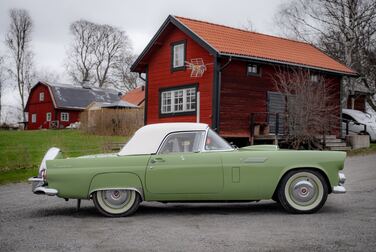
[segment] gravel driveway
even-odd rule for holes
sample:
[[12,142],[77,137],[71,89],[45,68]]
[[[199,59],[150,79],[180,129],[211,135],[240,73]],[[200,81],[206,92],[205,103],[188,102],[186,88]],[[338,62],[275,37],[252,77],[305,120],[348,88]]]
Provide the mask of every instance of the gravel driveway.
[[175,204],[143,203],[136,214],[128,218],[105,218],[98,214],[91,201],[83,201],[81,212],[75,212],[76,201],[66,202],[58,197],[39,196],[33,195],[28,184],[23,183],[0,186],[0,251],[132,251],[280,251],[333,251],[337,250],[364,251],[375,251],[376,245],[376,155],[347,158],[345,172],[347,178],[346,187],[348,191],[345,195],[330,195],[326,204],[320,212],[310,215],[293,215],[285,213],[280,206],[272,201],[263,201],[256,203],[228,204]]

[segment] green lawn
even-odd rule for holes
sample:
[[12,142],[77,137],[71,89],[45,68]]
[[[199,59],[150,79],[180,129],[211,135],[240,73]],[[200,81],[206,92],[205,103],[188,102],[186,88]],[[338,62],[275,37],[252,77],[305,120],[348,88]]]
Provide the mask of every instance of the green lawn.
[[365,155],[372,154],[376,153],[376,143],[371,143],[369,148],[364,148],[360,149],[352,150],[348,152],[348,156],[361,155]]
[[128,138],[121,136],[101,136],[86,134],[76,130],[47,130],[25,131],[0,131],[0,184],[24,180],[29,177],[36,174],[40,163],[46,151],[51,147],[57,147],[61,149],[65,157],[74,157],[84,155],[108,152],[112,151],[109,145],[112,143],[118,143],[125,142]]

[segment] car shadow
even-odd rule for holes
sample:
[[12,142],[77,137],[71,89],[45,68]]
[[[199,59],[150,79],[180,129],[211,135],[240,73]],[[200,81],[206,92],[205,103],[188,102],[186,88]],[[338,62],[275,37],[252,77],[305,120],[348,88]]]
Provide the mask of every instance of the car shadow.
[[[135,214],[135,216],[166,216],[177,215],[181,216],[200,215],[244,215],[248,214],[257,215],[274,215],[287,214],[281,205],[273,201],[259,201],[261,202],[243,203],[170,203],[146,202],[141,204]],[[95,208],[94,206],[87,206],[82,206],[78,212],[76,207],[68,206],[70,207],[64,207],[34,210],[30,212],[30,217],[67,216],[78,218],[85,218],[98,217],[102,216]],[[317,213],[320,214],[343,213],[346,211],[342,208],[338,208],[334,206],[325,206]]]

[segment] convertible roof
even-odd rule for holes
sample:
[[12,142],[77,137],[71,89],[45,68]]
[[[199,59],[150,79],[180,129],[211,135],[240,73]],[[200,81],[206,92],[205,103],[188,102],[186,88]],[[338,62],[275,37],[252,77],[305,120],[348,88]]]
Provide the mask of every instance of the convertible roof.
[[196,123],[161,123],[159,124],[153,124],[147,125],[137,130],[135,134],[121,150],[118,154],[122,156],[125,155],[136,155],[155,154],[164,138],[170,133],[175,132],[190,131],[205,130],[208,128],[208,124]]

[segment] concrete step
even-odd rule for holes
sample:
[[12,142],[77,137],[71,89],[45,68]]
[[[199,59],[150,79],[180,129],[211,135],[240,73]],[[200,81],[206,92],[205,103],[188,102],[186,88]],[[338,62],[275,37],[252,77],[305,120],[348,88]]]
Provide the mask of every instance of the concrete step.
[[[326,143],[338,143],[342,142],[342,139],[333,139],[329,138],[331,139],[325,139]],[[322,142],[323,142],[323,139],[319,140]]]
[[348,145],[344,142],[336,142],[330,143],[332,142],[326,142],[326,147],[345,147]]
[[[325,139],[336,139],[336,135],[325,135]],[[319,139],[323,139],[323,135],[318,135],[317,138]]]
[[346,151],[351,150],[351,147],[349,146],[341,147],[337,146],[336,146],[329,147],[329,150],[338,151]]

